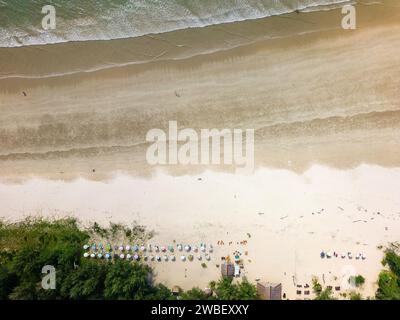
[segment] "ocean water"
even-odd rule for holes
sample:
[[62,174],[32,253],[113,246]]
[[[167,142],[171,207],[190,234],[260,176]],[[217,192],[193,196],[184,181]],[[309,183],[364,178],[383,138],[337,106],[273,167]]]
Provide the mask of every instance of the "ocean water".
[[[217,24],[261,18],[288,13],[298,10],[324,10],[333,5],[348,3],[348,0],[99,0],[28,0],[0,0],[0,47],[13,47],[74,41],[105,40],[134,37],[155,33],[160,33],[182,29],[208,26]],[[56,9],[57,25],[55,30],[43,31],[41,21],[44,16],[41,12],[43,5],[52,4]]]

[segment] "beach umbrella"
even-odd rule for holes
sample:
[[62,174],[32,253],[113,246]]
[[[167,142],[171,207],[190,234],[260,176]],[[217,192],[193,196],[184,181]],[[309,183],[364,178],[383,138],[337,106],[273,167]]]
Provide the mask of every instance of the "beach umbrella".
[[89,253],[86,252],[82,255],[86,258],[89,257]]
[[159,246],[155,246],[155,252],[159,252],[160,251]]
[[178,295],[180,293],[181,289],[180,287],[175,285],[172,289],[171,291],[174,295]]
[[161,249],[162,252],[165,252],[166,251],[166,247],[164,246],[162,246]]
[[130,260],[131,259],[131,255],[129,254],[127,254],[126,257],[127,260]]
[[96,244],[92,244],[92,247],[91,245],[92,250],[96,251],[97,247],[96,249]]
[[154,256],[153,255],[149,255],[151,256],[149,257],[151,261],[154,261]]
[[175,256],[171,256],[170,259],[171,261],[175,261],[176,260]]
[[126,248],[126,251],[130,251],[131,247],[128,245],[124,248]]
[[182,251],[183,249],[182,245],[180,244],[178,244],[177,247],[179,251]]
[[206,296],[211,296],[213,293],[212,289],[208,288],[206,288],[205,287],[204,292]]
[[168,261],[168,256],[166,255],[164,255],[164,260],[167,261]]
[[168,248],[169,251],[171,252],[175,251],[174,250],[173,246],[169,245]]
[[211,258],[208,254],[206,257],[207,262],[208,260],[209,262]]
[[199,249],[203,252],[207,251],[205,250],[207,249],[203,246]]
[[85,244],[83,247],[84,250],[87,250],[89,247],[89,245]]
[[122,259],[124,259],[125,255],[124,254],[120,254],[119,258],[120,257]]
[[118,249],[121,251],[125,250],[124,249],[124,246],[122,245],[120,245]]
[[106,245],[106,249],[107,251],[111,251],[111,245],[109,243]]
[[198,258],[198,260],[202,260],[202,256],[199,255]]
[[161,257],[157,255],[156,258],[157,261],[161,261]]
[[189,252],[191,249],[192,248],[188,245],[185,246],[185,251]]
[[344,259],[346,256],[346,254],[344,253],[341,254],[342,259]]
[[136,259],[136,261],[139,260],[139,257],[136,253],[133,257],[135,261]]
[[99,243],[98,246],[102,251],[103,248],[103,244],[101,243]]
[[331,258],[332,254],[329,250],[326,254],[327,258]]
[[325,257],[325,253],[323,251],[320,253],[320,257],[323,258]]
[[185,261],[186,259],[186,258],[183,254],[181,257],[181,261]]
[[366,259],[366,255],[363,253],[362,252],[362,256],[361,256],[364,261]]
[[96,256],[100,259],[102,258],[102,254],[100,253]]
[[140,248],[136,245],[135,244],[132,248],[133,251],[137,252],[139,249]]
[[146,250],[145,246],[141,246],[140,249],[142,252],[146,251]]
[[198,247],[197,246],[193,246],[193,251],[196,252],[198,251]]
[[105,256],[106,259],[110,259],[110,257],[111,257],[109,253],[106,253]]
[[91,258],[95,258],[96,256],[93,252],[90,256]]
[[152,247],[150,243],[148,246],[148,251],[151,252],[152,252]]
[[193,255],[189,255],[188,258],[189,261],[193,261],[194,257]]

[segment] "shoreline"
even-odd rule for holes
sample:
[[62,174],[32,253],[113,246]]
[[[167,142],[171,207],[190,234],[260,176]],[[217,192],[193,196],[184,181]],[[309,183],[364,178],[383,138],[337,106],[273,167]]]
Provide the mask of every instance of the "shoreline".
[[[22,47],[0,48],[0,59],[7,63],[0,64],[0,84],[8,90],[15,91],[12,89],[23,81],[29,86],[35,85],[35,82],[58,78],[89,79],[107,71],[112,74],[127,67],[136,68],[139,72],[143,71],[142,65],[157,63],[166,64],[192,59],[197,57],[218,55],[219,51],[224,57],[224,52],[235,50],[239,51],[243,48],[262,42],[271,43],[271,47],[276,47],[275,42],[279,45],[290,46],[290,43],[296,43],[295,37],[304,38],[308,33],[313,40],[326,37],[325,32],[331,37],[344,36],[349,32],[340,28],[340,21],[343,16],[340,7],[324,11],[296,12],[275,16],[207,26],[206,27],[177,30],[159,34],[150,34],[134,38],[60,43],[47,45],[39,45]],[[392,0],[387,0],[382,4],[356,4],[358,15],[358,29],[365,29],[373,27],[398,25],[398,16],[396,10],[390,9]],[[91,53],[90,59],[86,58],[87,51]],[[34,62],[26,65],[25,60]]]

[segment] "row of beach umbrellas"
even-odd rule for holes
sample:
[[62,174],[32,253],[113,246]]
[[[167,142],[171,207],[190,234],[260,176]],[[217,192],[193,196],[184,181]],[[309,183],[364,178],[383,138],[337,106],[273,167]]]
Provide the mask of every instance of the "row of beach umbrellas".
[[[170,252],[174,252],[174,246],[170,245],[166,246],[161,246],[155,245],[153,246],[150,244],[146,246],[142,245],[141,246],[135,245],[132,246],[128,245],[116,245],[112,246],[108,244],[104,246],[100,243],[101,244],[91,244],[93,245],[85,244],[83,247],[84,250],[90,250],[96,252],[101,252],[106,251],[108,252],[115,251],[126,252],[165,252],[169,251]],[[213,247],[211,244],[207,246],[206,244],[201,243],[199,247],[195,245],[193,246],[187,244],[185,245],[181,244],[177,244],[176,247],[178,251],[192,252],[203,252],[203,253],[207,252],[212,253],[213,251]]]
[[[176,261],[175,255],[169,255],[171,256],[165,255],[161,256],[157,255],[145,255],[141,257],[137,254],[133,254],[135,255],[120,253],[122,254],[113,254],[108,252],[104,254],[99,252],[100,253],[93,253],[86,252],[82,255],[86,258],[100,259],[104,259],[109,260],[113,258],[129,260],[136,261],[140,260],[141,258],[145,261]],[[190,261],[194,260],[195,256],[190,254],[186,258],[186,255],[181,255],[179,260],[184,261],[188,260]],[[205,254],[204,259],[210,261],[211,259],[210,255]],[[197,255],[197,258],[200,262],[204,258],[200,255]]]
[[[320,254],[320,257],[323,258],[329,258],[336,257],[336,258],[340,256],[343,259],[347,258],[346,257],[350,259],[353,259],[353,255],[352,252],[342,253],[340,254],[336,252],[327,251],[327,252],[322,251]],[[366,257],[365,253],[359,253],[355,255],[355,259],[360,260],[358,259],[365,260],[366,258]]]

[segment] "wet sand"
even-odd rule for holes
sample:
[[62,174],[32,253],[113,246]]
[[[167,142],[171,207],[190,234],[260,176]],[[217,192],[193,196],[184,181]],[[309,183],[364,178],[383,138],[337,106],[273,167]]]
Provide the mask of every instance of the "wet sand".
[[[37,175],[66,179],[70,177],[105,178],[110,172],[121,170],[137,175],[152,173],[145,160],[145,134],[152,128],[167,128],[169,120],[177,120],[180,127],[201,128],[254,128],[256,132],[255,161],[257,166],[288,168],[300,172],[306,170],[314,162],[342,168],[352,168],[364,162],[393,167],[397,166],[400,155],[398,127],[400,118],[398,89],[400,85],[397,74],[400,64],[398,52],[400,47],[399,26],[390,24],[377,25],[372,23],[353,31],[335,30],[293,36],[287,39],[266,40],[231,50],[180,60],[111,69],[80,75],[41,79],[3,79],[0,104],[2,115],[0,119],[0,175],[12,178],[29,175]],[[187,172],[187,168],[172,168],[171,173]],[[339,11],[325,12],[337,20]],[[375,6],[366,6],[371,11],[375,10]],[[391,16],[399,12],[391,9]],[[392,21],[381,17],[382,22]],[[93,167],[97,175],[92,175]]]

